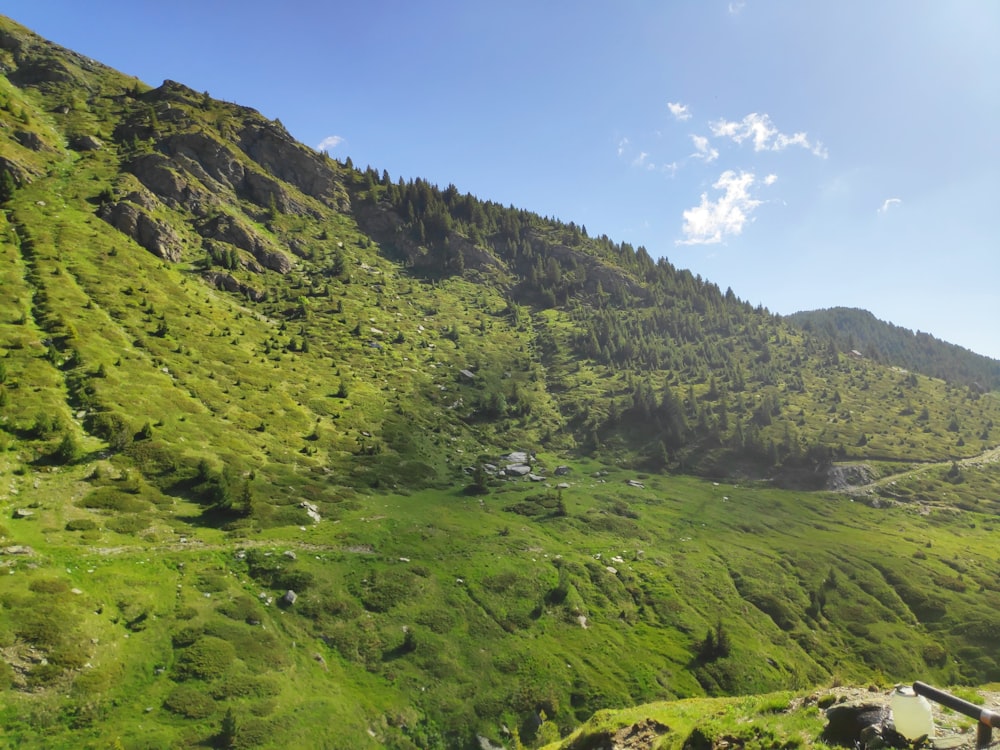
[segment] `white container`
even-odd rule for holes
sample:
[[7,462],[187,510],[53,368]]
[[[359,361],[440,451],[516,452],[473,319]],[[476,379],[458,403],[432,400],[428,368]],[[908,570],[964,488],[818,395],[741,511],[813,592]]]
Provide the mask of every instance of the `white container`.
[[923,736],[934,737],[934,727],[931,706],[928,700],[922,696],[918,696],[910,686],[896,686],[890,700],[890,704],[895,730],[909,740],[915,740]]

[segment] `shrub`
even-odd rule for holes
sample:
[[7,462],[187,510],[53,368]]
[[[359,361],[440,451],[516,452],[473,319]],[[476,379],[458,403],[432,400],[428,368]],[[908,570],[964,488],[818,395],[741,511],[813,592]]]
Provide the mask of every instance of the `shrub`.
[[126,513],[134,513],[146,510],[149,506],[143,501],[114,487],[99,487],[86,495],[77,505],[82,508],[108,510]]
[[68,531],[88,531],[96,529],[97,525],[94,520],[87,518],[80,519],[72,519],[66,523],[65,528]]
[[214,700],[208,695],[191,685],[183,684],[176,687],[168,695],[163,703],[164,708],[174,713],[189,719],[203,719],[212,715],[216,709]]
[[220,638],[209,636],[201,636],[192,645],[184,649],[175,666],[175,675],[177,680],[199,679],[207,681],[218,678],[226,673],[236,658],[236,651],[232,644]]
[[145,517],[136,515],[128,515],[126,516],[119,516],[108,520],[105,527],[120,534],[134,535],[148,528],[149,522]]
[[232,676],[215,687],[212,694],[216,699],[221,700],[236,698],[267,698],[276,696],[282,691],[277,681],[269,677],[257,677],[249,675]]
[[56,578],[41,578],[30,581],[29,589],[35,593],[46,594],[63,594],[69,592],[70,586],[65,580]]
[[221,604],[218,608],[219,612],[229,618],[238,621],[242,621],[259,620],[259,605],[254,599],[246,595],[240,595],[231,601]]
[[72,464],[76,462],[80,459],[82,452],[78,442],[72,433],[66,431],[55,450],[52,457],[55,462],[62,464]]

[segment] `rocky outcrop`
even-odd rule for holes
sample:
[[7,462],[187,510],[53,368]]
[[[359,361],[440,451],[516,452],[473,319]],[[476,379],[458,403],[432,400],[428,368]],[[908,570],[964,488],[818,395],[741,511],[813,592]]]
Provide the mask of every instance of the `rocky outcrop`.
[[[589,737],[586,747],[595,750],[651,750],[659,745],[663,735],[671,731],[670,727],[652,718],[647,718],[616,731],[606,730]],[[707,744],[698,744],[694,742],[686,742],[684,747],[714,747],[710,740]]]
[[69,141],[70,148],[77,151],[94,151],[101,150],[104,146],[103,142],[95,136],[87,134],[72,137]]
[[233,293],[238,293],[255,302],[261,301],[266,298],[266,293],[253,287],[239,281],[229,274],[222,272],[210,271],[203,274],[203,278],[217,288]]
[[234,217],[222,214],[210,220],[199,228],[199,232],[206,238],[228,243],[249,253],[264,267],[282,274],[288,273],[293,266],[289,257],[273,247],[249,227]]
[[319,200],[329,206],[339,208],[346,197],[341,189],[333,166],[322,156],[298,143],[277,123],[253,119],[245,123],[238,137],[238,146],[267,172],[299,189],[303,193]]
[[149,153],[138,156],[129,163],[127,167],[140,181],[143,185],[159,197],[163,202],[172,207],[196,207],[208,198],[203,191],[194,189],[184,177],[178,173],[173,162],[164,155],[157,153]]
[[292,198],[278,180],[244,165],[237,154],[232,152],[226,145],[202,132],[189,132],[168,136],[157,145],[175,165],[190,173],[212,191],[227,190],[234,192],[237,196],[266,208],[273,206],[283,213],[304,214],[309,212],[306,206]]
[[34,170],[12,159],[0,156],[0,173],[6,172],[10,174],[17,186],[23,186],[29,183],[38,174]]
[[845,491],[870,484],[875,480],[876,476],[871,466],[867,464],[849,464],[832,466],[826,471],[825,489],[837,491]]
[[18,130],[14,133],[14,137],[20,145],[33,151],[40,151],[46,148],[46,145],[39,135],[33,131]]
[[97,214],[105,221],[134,240],[140,245],[158,257],[171,262],[176,262],[181,259],[183,244],[178,236],[168,224],[149,215],[144,208],[127,201],[104,205]]

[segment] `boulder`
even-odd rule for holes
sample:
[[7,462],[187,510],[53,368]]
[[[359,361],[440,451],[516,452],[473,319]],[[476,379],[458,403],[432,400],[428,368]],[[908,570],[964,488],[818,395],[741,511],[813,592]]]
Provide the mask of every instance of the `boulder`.
[[860,698],[831,706],[826,711],[827,724],[822,736],[826,742],[854,747],[861,739],[862,733],[867,727],[882,724],[888,717],[888,707],[885,701],[877,698]]
[[35,555],[32,547],[25,545],[11,545],[9,546],[0,548],[0,554],[12,555],[29,556]]
[[86,134],[72,137],[69,141],[69,145],[71,149],[82,152],[87,151],[95,151],[103,149],[104,145],[103,141],[92,135]]
[[531,467],[526,464],[510,464],[505,467],[506,475],[525,476],[531,473]]
[[24,131],[20,130],[14,133],[15,138],[19,144],[33,151],[40,151],[46,148],[45,143],[37,133],[33,131]]
[[290,606],[294,605],[298,597],[298,595],[292,590],[290,589],[280,598],[279,603],[285,606]]
[[305,510],[307,514],[314,523],[319,523],[322,519],[317,507],[315,504],[308,501],[303,501],[298,505]]

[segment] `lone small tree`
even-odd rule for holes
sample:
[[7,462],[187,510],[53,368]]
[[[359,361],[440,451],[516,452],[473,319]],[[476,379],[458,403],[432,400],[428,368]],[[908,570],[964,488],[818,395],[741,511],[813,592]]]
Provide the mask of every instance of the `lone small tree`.
[[216,738],[216,746],[220,748],[234,748],[238,731],[238,726],[236,718],[232,708],[228,708],[222,720],[220,731]]
[[75,437],[71,432],[67,431],[64,434],[52,457],[61,464],[72,464],[79,460],[81,453],[80,447]]
[[11,200],[17,187],[16,181],[10,171],[4,169],[0,174],[0,204],[4,204]]

